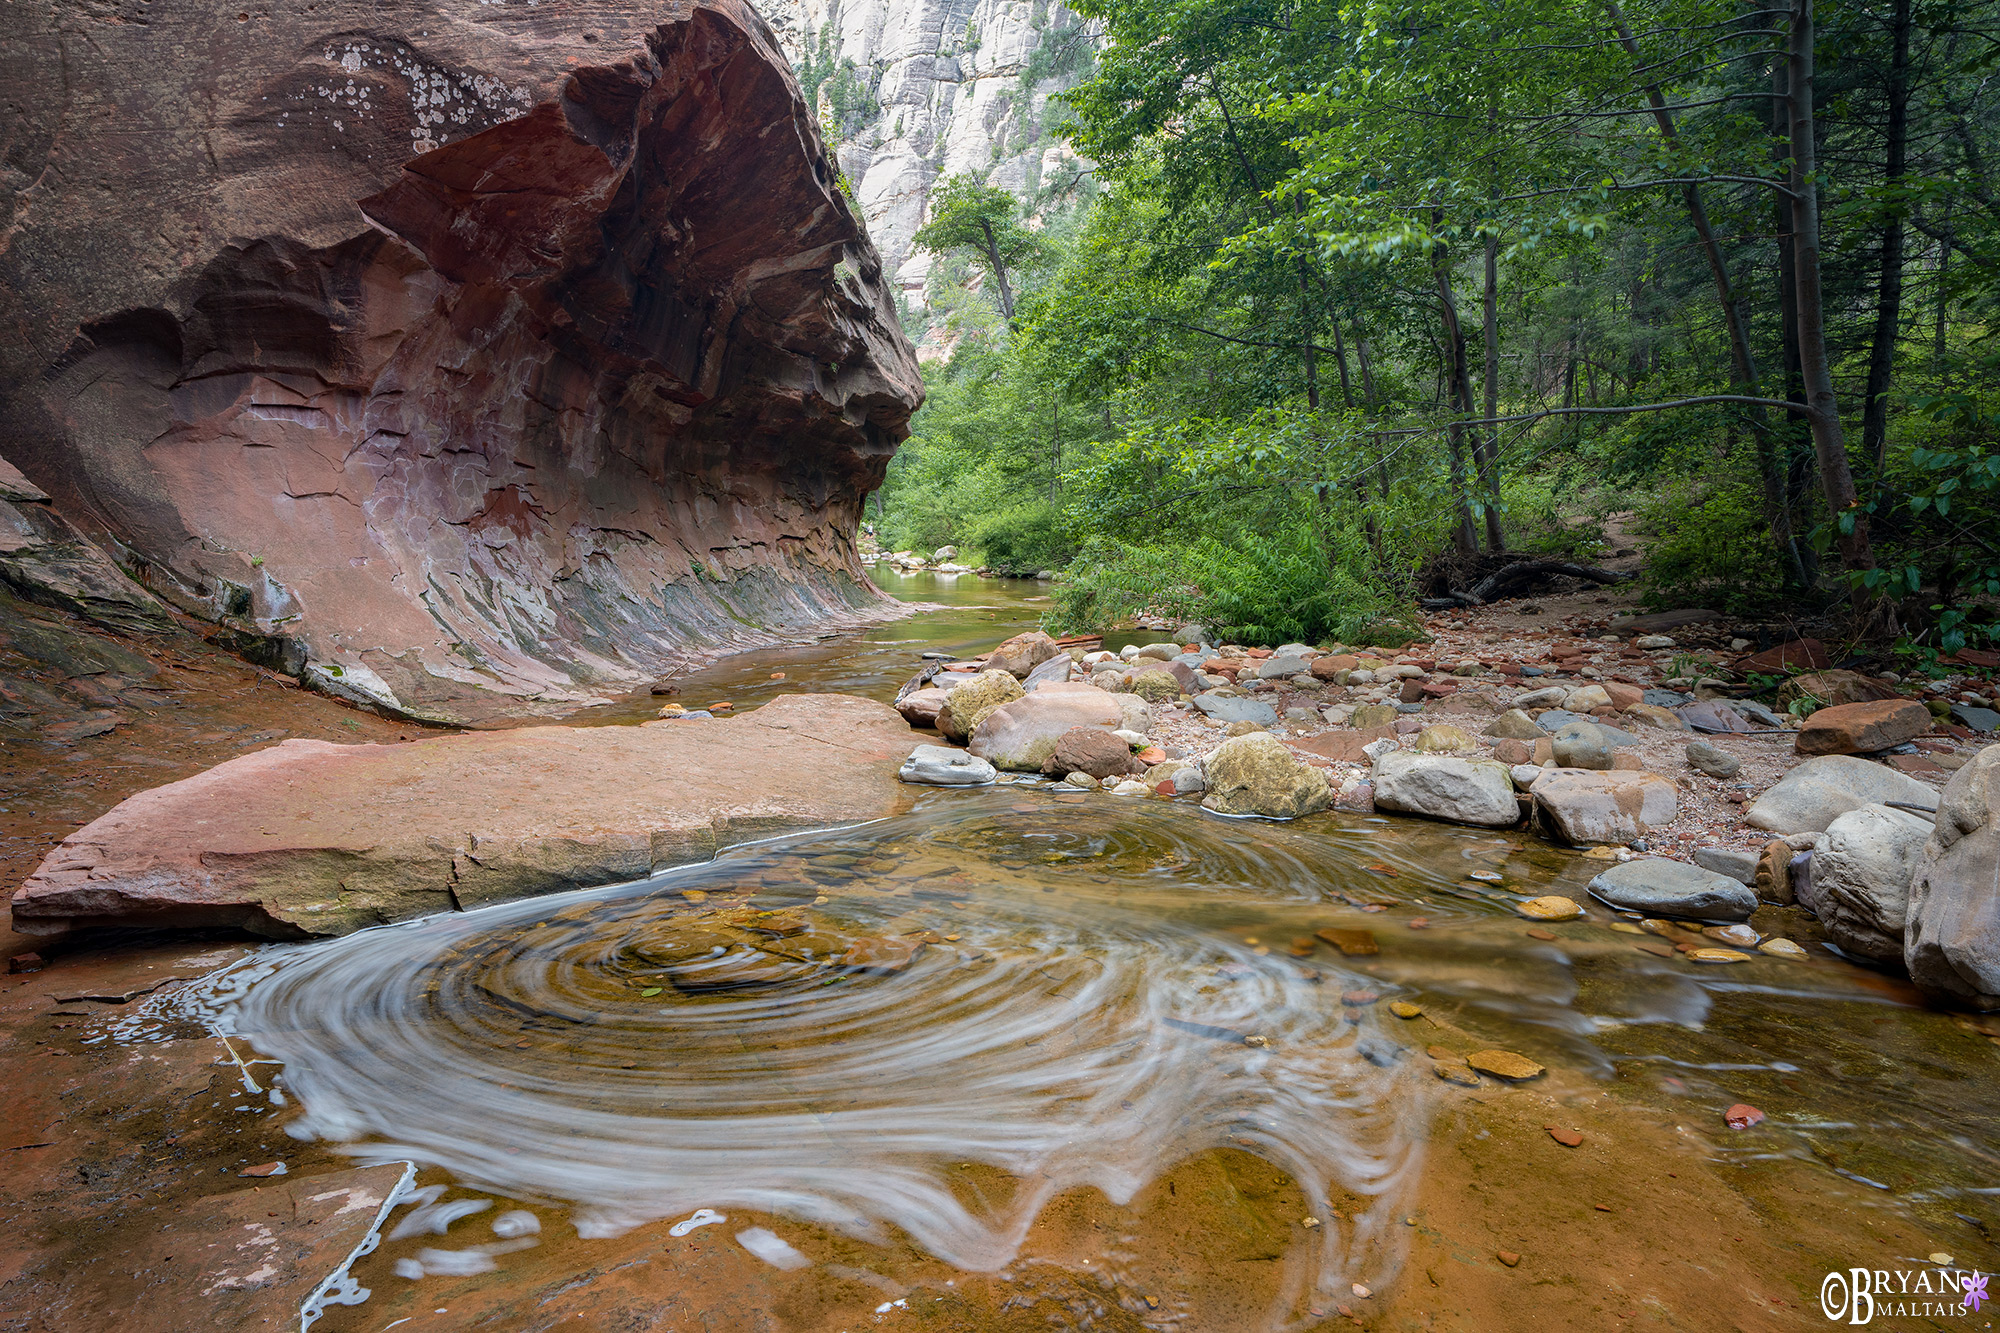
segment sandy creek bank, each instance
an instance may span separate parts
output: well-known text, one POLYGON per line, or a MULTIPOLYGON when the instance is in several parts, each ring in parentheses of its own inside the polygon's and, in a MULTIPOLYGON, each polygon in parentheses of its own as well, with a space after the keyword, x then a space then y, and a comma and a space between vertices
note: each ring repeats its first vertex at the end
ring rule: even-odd
MULTIPOLYGON (((490 1205, 443 1230, 388 1239, 352 1266, 367 1303, 328 1306, 316 1329, 1107 1329, 1664 1327, 1693 1330, 1822 1327, 1820 1279, 1834 1268, 1916 1269, 1934 1252, 1991 1273, 1992 1157, 1991 1083, 2000 1048, 1970 1020, 1930 1010, 1902 983, 1830 960, 1757 962, 1721 978, 1651 954, 1602 911, 1533 936, 1464 872, 1580 894, 1586 863, 1522 836, 1326 814, 1280 827, 1043 789, 927 793, 888 825, 735 850, 631 892, 600 890, 443 919, 433 942, 409 928, 346 941, 369 984, 280 969, 306 1022, 269 1009, 263 1033, 218 1040, 181 984, 113 1003, 168 976, 195 978, 252 952, 241 939, 101 939, 54 952, 45 971, 0 980, 0 1081, 10 1090, 0 1328, 31 1330, 293 1327, 308 1296, 366 1235, 402 1168, 361 1165, 330 1138, 293 1138, 302 1111, 363 1094, 360 1141, 421 1146, 417 1184, 490 1205), (817 930, 877 933, 889 922, 936 936, 907 969, 749 991, 640 997, 615 946, 643 930, 694 928, 764 908, 805 914, 817 930), (634 1091, 734 1061, 774 1070, 775 1104, 714 1104, 696 1119, 721 1153, 709 1187, 728 1222, 671 1235, 691 1206, 608 1229, 560 1181, 568 1163, 640 1180, 675 1142, 634 1091), (1019 1226, 1019 1255, 988 1273, 942 1263, 866 1185, 903 1088, 958 1115, 918 1164, 974 1217, 1012 1221, 1018 1201, 1049 1195, 1019 1226), (1052 1068, 1094 1112, 1048 1103, 1067 1140, 993 1150, 985 1133, 1052 1068), (815 1183, 875 1217, 877 1240, 729 1200, 746 1182, 807 1191, 815 1183), (1538 1080, 1458 1088, 1433 1077, 1428 1047, 1462 1055, 1498 1045, 1549 1066, 1538 1080), (401 1277, 397 1265, 496 1243, 493 1220, 519 1206, 538 1217, 537 1245, 493 1254, 492 1272, 401 1277), (1357 1145, 1312 1191, 1278 1163, 1325 1143, 1357 1145), (753 1227, 771 1231, 810 1262, 775 1268, 736 1238, 753 1227), (1350 956, 1309 938, 1317 928, 1371 931, 1380 952, 1350 956), (1102 963, 1109 979, 1091 993, 1049 958, 1102 963), (528 1112, 578 1118, 572 1135, 528 1136, 528 1112), (1741 1100, 1765 1110, 1765 1124, 1733 1132, 1720 1113, 1741 1100), (1113 1018, 1112 1043, 1147 1036, 1111 1063, 1089 1062, 1113 1018), (1081 1178, 1089 1167, 1132 1187, 1122 1204, 1081 1178), (996 1012, 1034 1028, 1015 1043, 992 1039, 996 1012), (280 1051, 306 1053, 269 1097, 280 1051), (281 1160, 282 1178, 239 1174, 281 1160)), ((409 733, 259 680, 244 667, 246 698, 299 706, 298 721, 409 733)), ((1803 914, 1770 908, 1759 927, 1814 940, 1803 914)), ((92 815, 123 793, 77 786, 66 809, 92 815)), ((1980 1327, 1957 1317, 1875 1321, 1895 1329, 1980 1327)))

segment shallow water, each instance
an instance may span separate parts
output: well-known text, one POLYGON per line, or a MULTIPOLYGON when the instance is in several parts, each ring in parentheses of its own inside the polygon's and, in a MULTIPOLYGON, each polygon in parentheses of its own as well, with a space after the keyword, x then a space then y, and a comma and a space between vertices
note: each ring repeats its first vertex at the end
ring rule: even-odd
MULTIPOLYGON (((1947 1233, 2000 1227, 1990 1040, 1961 1019, 1928 1011, 1905 985, 1826 956, 1701 969, 1591 901, 1587 919, 1540 928, 1512 913, 1516 901, 1557 891, 1582 901, 1598 863, 1517 834, 1331 813, 1287 824, 1218 818, 1190 802, 1132 801, 1026 780, 988 789, 925 792, 905 817, 754 846, 646 881, 483 909, 262 953, 209 987, 213 1020, 279 1062, 292 1132, 365 1162, 414 1161, 428 1186, 358 1273, 377 1293, 361 1312, 328 1311, 327 1331, 478 1308, 510 1328, 543 1292, 592 1289, 614 1273, 732 1253, 785 1289, 683 1267, 673 1289, 692 1325, 844 1330, 881 1294, 989 1290, 948 1326, 995 1330, 1059 1297, 1064 1327, 1227 1330, 1313 1326, 1361 1289, 1399 1291, 1437 1125, 1463 1126, 1468 1093, 1437 1078, 1429 1051, 1515 1050, 1551 1070, 1491 1104, 1539 1124, 1540 1108, 1616 1098, 1633 1118, 1674 1127, 1673 1151, 1748 1178, 1796 1168, 1947 1233), (1759 1132, 1732 1136, 1721 1112, 1742 1101, 1770 1114, 1759 1132), (1071 1283, 1026 1293, 1034 1273, 1071 1283)), ((840 690, 888 700, 929 651, 972 654, 1036 622, 1040 585, 882 573, 885 587, 942 608, 806 648, 748 655, 682 681, 681 703, 754 705, 784 690, 840 690)), ((1671 1219, 1676 1245, 1700 1251, 1712 1199, 1671 1219)), ((637 700, 591 720, 648 718, 659 701, 637 700)), ((1810 929, 1796 913, 1766 913, 1765 931, 1810 929)), ((1764 1225, 1780 1236, 1803 1222, 1772 1213, 1764 1225)), ((1518 1208, 1545 1208, 1525 1177, 1518 1208)))
MULTIPOLYGON (((671 700, 693 710, 726 700, 742 713, 784 692, 841 692, 887 702, 921 666, 926 651, 968 656, 983 653, 1005 638, 1035 627, 1048 607, 1048 584, 1031 580, 903 572, 879 565, 870 571, 874 583, 895 598, 933 608, 905 618, 856 630, 829 633, 815 642, 733 655, 703 669, 676 675, 664 682, 676 690, 671 700)), ((568 724, 620 724, 654 717, 664 698, 642 695, 570 716, 568 724)), ((1115 649, 1132 640, 1155 642, 1157 635, 1111 636, 1107 642, 1115 649)))
POLYGON ((705 1208, 767 1215, 777 1264, 814 1262, 790 1243, 833 1233, 871 1245, 908 1244, 968 1271, 1002 1270, 1049 1199, 1088 1186, 1120 1205, 1177 1165, 1223 1148, 1255 1154, 1294 1181, 1303 1200, 1338 1200, 1234 1327, 1291 1327, 1350 1288, 1396 1280, 1433 1111, 1456 1091, 1434 1077, 1425 1046, 1515 1049, 1567 1076, 1684 1103, 1711 1160, 1812 1159, 1889 1195, 1993 1222, 1994 1138, 1980 1038, 1914 1006, 1897 986, 1843 964, 1766 959, 1714 971, 1644 953, 1602 908, 1538 941, 1509 907, 1521 897, 1580 888, 1593 863, 1506 834, 1326 815, 1283 825, 1029 784, 927 794, 906 817, 756 846, 639 883, 484 909, 260 954, 226 1022, 285 1065, 284 1084, 303 1111, 294 1133, 331 1140, 363 1161, 412 1160, 462 1185, 535 1208, 562 1207, 585 1239, 705 1208), (1776 1131, 1729 1141, 1719 1111, 1736 1100, 1769 1108, 1776 1131), (1313 936, 1324 929, 1370 932, 1380 952, 1348 956, 1313 936), (1390 1015, 1397 999, 1421 1005, 1418 1019, 1390 1015))

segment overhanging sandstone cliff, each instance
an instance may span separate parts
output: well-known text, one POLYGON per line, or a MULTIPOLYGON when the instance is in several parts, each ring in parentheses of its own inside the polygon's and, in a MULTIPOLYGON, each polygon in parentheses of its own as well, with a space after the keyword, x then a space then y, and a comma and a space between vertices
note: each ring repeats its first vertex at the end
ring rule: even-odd
POLYGON ((153 590, 334 691, 448 719, 560 708, 639 684, 671 664, 800 625, 869 614, 878 604, 852 549, 856 522, 921 397, 920 379, 880 272, 767 27, 739 0, 686 4, 327 4, 226 11, 211 0, 113 0, 8 15, 7 227, 0 242, 0 402, 11 428, 2 452, 153 590))

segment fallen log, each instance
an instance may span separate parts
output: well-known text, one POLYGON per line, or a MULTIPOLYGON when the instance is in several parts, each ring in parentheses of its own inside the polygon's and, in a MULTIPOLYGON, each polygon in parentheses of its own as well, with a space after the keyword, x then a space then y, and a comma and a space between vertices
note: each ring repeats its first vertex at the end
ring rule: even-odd
POLYGON ((1493 573, 1465 592, 1451 591, 1440 597, 1420 599, 1420 606, 1427 610, 1447 609, 1452 607, 1484 605, 1506 589, 1536 577, 1564 575, 1603 584, 1619 583, 1634 578, 1635 574, 1555 560, 1528 560, 1514 562, 1493 573))

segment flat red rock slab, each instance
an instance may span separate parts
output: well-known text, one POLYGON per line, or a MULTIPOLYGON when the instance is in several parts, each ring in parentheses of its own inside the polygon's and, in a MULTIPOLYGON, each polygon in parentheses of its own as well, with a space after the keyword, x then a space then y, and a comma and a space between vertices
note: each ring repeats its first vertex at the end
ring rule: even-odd
POLYGON ((53 931, 81 925, 235 927, 279 938, 342 934, 364 926, 542 893, 641 878, 658 870, 709 859, 722 848, 784 832, 881 818, 906 808, 910 798, 893 776, 911 747, 910 728, 892 708, 867 699, 825 694, 783 695, 743 718, 580 728, 542 727, 463 733, 399 745, 348 745, 296 738, 129 798, 62 841, 13 897, 15 929, 53 931))

